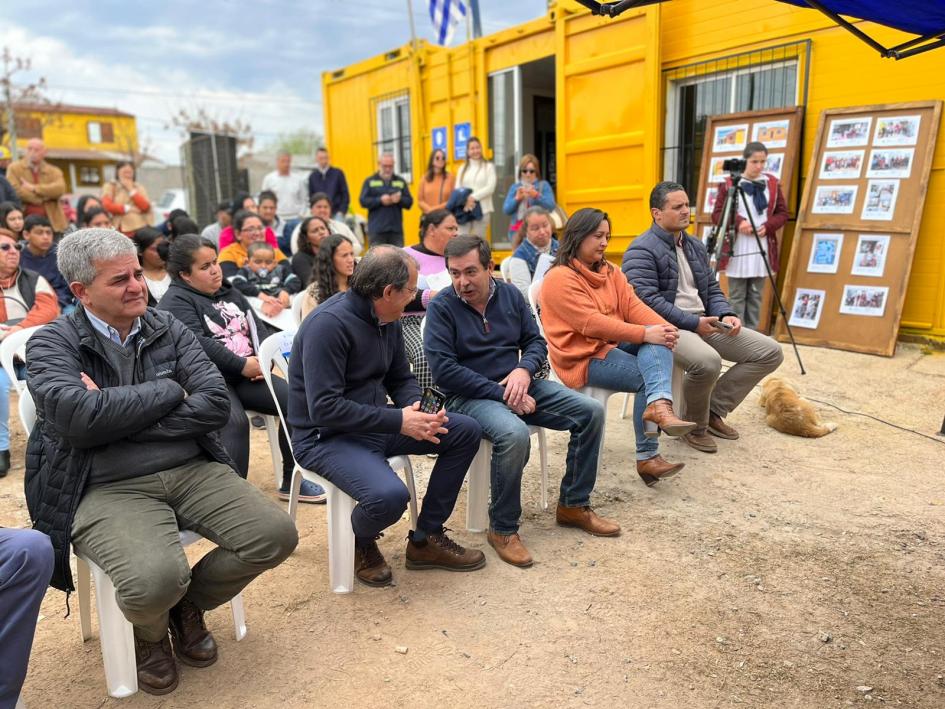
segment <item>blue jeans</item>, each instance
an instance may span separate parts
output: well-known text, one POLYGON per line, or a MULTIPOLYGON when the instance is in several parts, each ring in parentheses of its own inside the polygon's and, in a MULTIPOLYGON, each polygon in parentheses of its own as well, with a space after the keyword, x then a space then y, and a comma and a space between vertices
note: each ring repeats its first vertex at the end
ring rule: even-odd
MULTIPOLYGON (((10 391, 11 383, 5 369, 0 368, 0 451, 9 451, 9 440, 10 391)), ((26 380, 26 372, 25 365, 17 361, 15 364, 18 379, 26 380)))
POLYGON ((439 533, 452 512, 468 468, 477 452, 481 437, 481 427, 469 417, 449 413, 448 433, 440 435, 440 444, 416 440, 401 434, 351 433, 336 435, 320 441, 299 460, 300 464, 321 476, 357 501, 351 520, 353 531, 357 539, 373 539, 385 529, 399 520, 408 505, 409 493, 400 478, 385 461, 390 456, 439 453, 431 474, 416 525, 425 532, 439 533))
POLYGON ((295 245, 291 243, 291 236, 296 226, 300 224, 302 220, 298 218, 285 220, 281 235, 277 235, 277 242, 280 249, 287 255, 295 251, 295 245))
POLYGON ((571 434, 567 455, 565 473, 560 486, 560 505, 568 507, 589 505, 590 494, 595 486, 604 417, 604 408, 595 400, 548 380, 533 380, 528 392, 536 401, 536 412, 519 417, 502 402, 485 399, 472 399, 456 396, 448 403, 448 410, 468 415, 479 422, 483 430, 483 436, 492 442, 490 524, 494 532, 505 535, 517 532, 521 513, 521 479, 523 470, 529 459, 530 447, 529 424, 555 430, 568 430, 571 434))
POLYGON ((40 606, 52 574, 54 555, 49 537, 37 531, 26 529, 0 529, 0 707, 14 707, 25 679, 40 606))
POLYGON ((632 393, 643 392, 645 396, 634 396, 633 424, 635 432, 637 460, 646 460, 658 455, 658 438, 647 438, 644 433, 642 416, 648 404, 660 399, 672 400, 672 380, 673 356, 672 351, 661 345, 644 344, 634 345, 625 343, 611 350, 604 359, 592 359, 589 364, 587 385, 632 393))

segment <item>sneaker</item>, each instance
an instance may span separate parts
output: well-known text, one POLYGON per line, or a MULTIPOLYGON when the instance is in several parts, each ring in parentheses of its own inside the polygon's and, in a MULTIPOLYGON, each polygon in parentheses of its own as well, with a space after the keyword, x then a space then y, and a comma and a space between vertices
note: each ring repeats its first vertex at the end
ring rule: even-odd
POLYGON ((486 564, 485 556, 481 550, 466 549, 449 538, 445 528, 440 534, 428 533, 425 539, 421 541, 414 541, 412 531, 407 542, 405 567, 413 570, 434 569, 442 569, 452 571, 473 571, 481 568, 486 564))
MULTIPOLYGON (((300 492, 298 502, 321 504, 327 503, 327 495, 324 489, 316 483, 303 479, 301 483, 300 492)), ((284 484, 278 491, 278 497, 282 500, 288 501, 290 497, 290 488, 284 484)))

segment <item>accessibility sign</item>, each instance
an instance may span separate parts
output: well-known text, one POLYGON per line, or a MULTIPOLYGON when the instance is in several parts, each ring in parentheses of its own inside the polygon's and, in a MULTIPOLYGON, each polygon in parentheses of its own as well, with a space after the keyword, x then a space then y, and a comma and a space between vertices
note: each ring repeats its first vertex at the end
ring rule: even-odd
POLYGON ((432 139, 433 149, 446 151, 447 147, 447 127, 443 126, 444 127, 436 127, 432 129, 432 139))
POLYGON ((454 125, 454 160, 465 160, 468 141, 471 133, 471 124, 468 122, 454 125))

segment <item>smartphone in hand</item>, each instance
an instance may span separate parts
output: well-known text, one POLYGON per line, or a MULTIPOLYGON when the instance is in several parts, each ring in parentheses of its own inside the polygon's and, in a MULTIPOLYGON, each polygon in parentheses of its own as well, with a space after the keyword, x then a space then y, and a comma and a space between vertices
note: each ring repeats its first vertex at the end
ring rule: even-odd
POLYGON ((444 407, 446 398, 444 394, 431 387, 424 388, 424 391, 420 403, 420 410, 425 413, 436 414, 444 407))
POLYGON ((711 323, 712 327, 713 327, 721 331, 729 331, 733 329, 733 326, 730 324, 721 320, 718 320, 711 323))

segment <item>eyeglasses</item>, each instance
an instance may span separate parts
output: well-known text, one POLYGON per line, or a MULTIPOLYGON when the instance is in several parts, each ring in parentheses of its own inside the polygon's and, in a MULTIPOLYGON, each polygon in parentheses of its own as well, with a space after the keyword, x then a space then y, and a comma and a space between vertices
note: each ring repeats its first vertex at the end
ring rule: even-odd
POLYGON ((246 227, 240 230, 243 233, 260 233, 264 232, 264 227, 246 227))
POLYGON ((529 174, 535 174, 536 170, 532 168, 523 168, 520 173, 529 174))
POLYGON ((4 251, 4 252, 12 250, 16 250, 16 246, 12 244, 8 243, 0 243, 0 251, 4 251))

